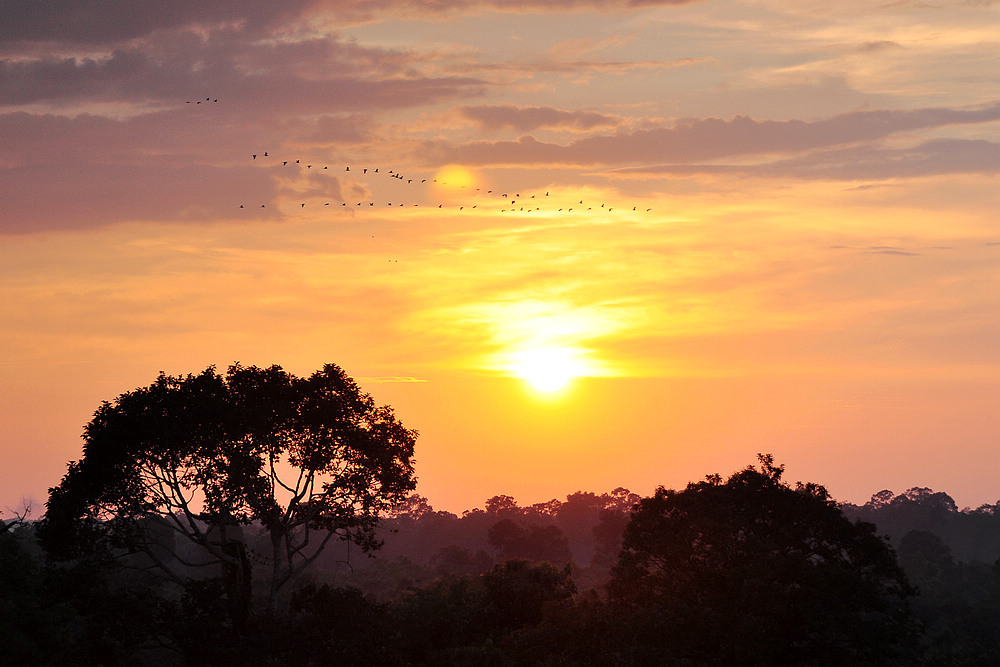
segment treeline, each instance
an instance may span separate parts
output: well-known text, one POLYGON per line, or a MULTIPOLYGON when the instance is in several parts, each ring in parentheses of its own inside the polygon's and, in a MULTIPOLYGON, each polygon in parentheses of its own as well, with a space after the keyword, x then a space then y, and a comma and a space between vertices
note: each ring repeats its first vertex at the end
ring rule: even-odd
MULTIPOLYGON (((179 585, 168 583, 128 553, 49 559, 35 538, 38 524, 25 520, 5 521, 0 537, 0 645, 9 664, 274 665, 664 665, 676 664, 945 665, 1000 665, 1000 514, 995 506, 960 511, 946 494, 914 488, 898 496, 883 491, 862 506, 836 504, 821 485, 784 483, 783 468, 762 455, 760 465, 642 498, 622 488, 603 494, 579 492, 560 500, 522 507, 510 496, 496 496, 462 516, 434 510, 423 497, 412 495, 381 519, 376 535, 384 545, 369 557, 346 540, 329 544, 273 608, 232 603, 241 592, 226 573, 206 572, 179 585)), ((243 532, 250 561, 263 551, 267 530, 251 523, 243 532)))

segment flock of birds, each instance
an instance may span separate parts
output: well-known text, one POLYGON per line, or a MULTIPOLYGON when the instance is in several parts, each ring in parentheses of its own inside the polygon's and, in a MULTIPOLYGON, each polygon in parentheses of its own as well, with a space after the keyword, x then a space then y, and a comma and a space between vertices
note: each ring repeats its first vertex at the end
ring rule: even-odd
MULTIPOLYGON (((556 198, 550 198, 550 192, 527 193, 523 196, 518 192, 504 192, 459 184, 453 184, 457 189, 469 189, 470 199, 461 204, 432 203, 423 205, 441 209, 449 208, 461 211, 478 209, 481 203, 490 203, 500 206, 500 213, 553 211, 568 213, 574 211, 603 211, 610 213, 616 209, 603 202, 599 204, 579 200, 561 205, 551 203, 556 198), (546 207, 541 204, 548 201, 546 207)), ((411 185, 436 184, 447 186, 448 182, 434 178, 411 178, 391 169, 383 171, 376 167, 356 167, 353 172, 349 165, 344 167, 344 172, 356 177, 359 173, 362 178, 387 177, 411 185)), ((329 165, 319 166, 297 159, 282 159, 279 164, 283 167, 291 166, 309 171, 315 167, 317 172, 329 172, 329 165)), ((322 207, 338 204, 342 207, 374 207, 378 204, 373 200, 356 201, 341 200, 323 202, 322 207)), ((266 151, 250 154, 253 161, 279 163, 266 151)), ((418 200, 406 203, 386 201, 383 207, 422 206, 418 200)), ((638 206, 632 206, 631 211, 639 211, 638 206)), ((240 203, 239 208, 244 209, 248 205, 240 203)), ((305 208, 307 204, 301 201, 300 208, 305 208)), ((259 208, 266 208, 266 204, 262 203, 259 208)), ((649 207, 644 212, 652 212, 649 207)))
MULTIPOLYGON (((530 213, 542 211, 560 213, 582 212, 611 213, 617 209, 603 202, 568 201, 564 198, 550 197, 550 192, 529 193, 523 196, 518 192, 501 192, 496 190, 452 184, 459 189, 468 189, 470 197, 461 204, 431 203, 425 191, 422 204, 419 200, 421 193, 417 191, 413 200, 407 203, 386 201, 383 207, 424 206, 441 209, 456 209, 460 211, 474 211, 492 204, 499 208, 499 213, 530 213)), ((411 185, 436 184, 447 186, 447 182, 434 178, 411 178, 391 169, 383 171, 379 168, 363 167, 352 170, 350 166, 345 166, 343 171, 356 177, 359 173, 362 177, 387 177, 411 185)), ((340 207, 370 207, 383 206, 372 199, 360 201, 339 200, 323 202, 322 206, 329 207, 339 203, 340 207)), ((312 171, 314 164, 297 159, 281 159, 280 164, 284 167, 292 166, 312 171)), ((249 154, 253 161, 277 163, 268 150, 249 154)), ((219 102, 219 98, 207 97, 203 99, 187 100, 185 104, 215 104, 219 102)), ((641 209, 637 206, 631 206, 631 212, 652 213, 652 208, 641 209)), ((329 165, 315 165, 317 172, 330 172, 329 165)), ((240 203, 239 210, 257 206, 240 203)), ((299 202, 300 209, 306 208, 307 202, 299 202)), ((260 203, 258 208, 267 208, 267 203, 260 203)), ((629 208, 618 206, 618 210, 629 208)))

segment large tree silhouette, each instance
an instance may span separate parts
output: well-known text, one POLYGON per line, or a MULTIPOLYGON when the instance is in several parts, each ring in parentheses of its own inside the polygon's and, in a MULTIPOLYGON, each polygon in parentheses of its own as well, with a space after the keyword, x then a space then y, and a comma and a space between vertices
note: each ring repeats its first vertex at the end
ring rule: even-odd
POLYGON ((749 467, 724 480, 715 474, 680 491, 659 488, 652 497, 640 500, 624 532, 622 553, 609 588, 613 599, 631 611, 635 627, 646 627, 641 633, 645 649, 665 659, 724 664, 889 664, 906 642, 910 628, 905 600, 913 592, 885 539, 877 536, 873 525, 848 520, 823 486, 799 483, 794 489, 782 481, 783 466, 776 466, 771 455, 760 455, 760 468, 749 467))
POLYGON ((71 463, 59 486, 51 489, 41 537, 49 552, 66 558, 100 551, 111 554, 142 553, 148 564, 178 583, 184 583, 195 570, 221 567, 227 591, 235 607, 249 610, 250 561, 263 563, 269 572, 267 604, 273 610, 279 589, 314 560, 331 538, 351 540, 367 551, 379 546, 373 531, 379 515, 415 488, 412 459, 416 433, 403 427, 388 406, 379 407, 337 365, 329 364, 307 378, 298 378, 276 366, 261 369, 236 364, 223 377, 211 367, 197 375, 174 377, 161 374, 153 384, 131 391, 101 405, 84 431, 84 458, 71 463), (257 522, 267 537, 264 550, 248 549, 242 527, 257 522))

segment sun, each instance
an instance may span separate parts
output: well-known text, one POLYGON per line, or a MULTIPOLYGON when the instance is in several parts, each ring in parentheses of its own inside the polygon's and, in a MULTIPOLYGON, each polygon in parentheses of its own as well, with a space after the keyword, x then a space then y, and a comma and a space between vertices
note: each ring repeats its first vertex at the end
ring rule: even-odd
POLYGON ((545 348, 524 351, 516 355, 517 360, 512 370, 515 375, 525 380, 538 391, 548 393, 555 392, 565 387, 571 379, 579 376, 583 373, 583 369, 570 350, 555 348, 545 348))
POLYGON ((476 174, 471 170, 459 165, 448 165, 440 170, 435 174, 434 181, 437 190, 451 191, 465 189, 471 190, 474 189, 478 181, 476 174))

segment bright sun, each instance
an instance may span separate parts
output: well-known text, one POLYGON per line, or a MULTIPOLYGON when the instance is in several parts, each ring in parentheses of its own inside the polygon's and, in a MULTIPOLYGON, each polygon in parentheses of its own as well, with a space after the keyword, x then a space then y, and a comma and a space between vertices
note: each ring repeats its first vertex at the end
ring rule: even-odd
POLYGON ((474 172, 464 167, 457 165, 450 165, 443 168, 436 173, 434 180, 435 185, 439 189, 446 189, 450 190, 459 189, 470 189, 474 188, 477 182, 477 178, 474 172))
POLYGON ((523 378, 536 389, 542 392, 555 392, 562 388, 573 378, 582 374, 582 369, 569 350, 548 348, 527 351, 517 354, 517 361, 512 370, 519 377, 523 378))

